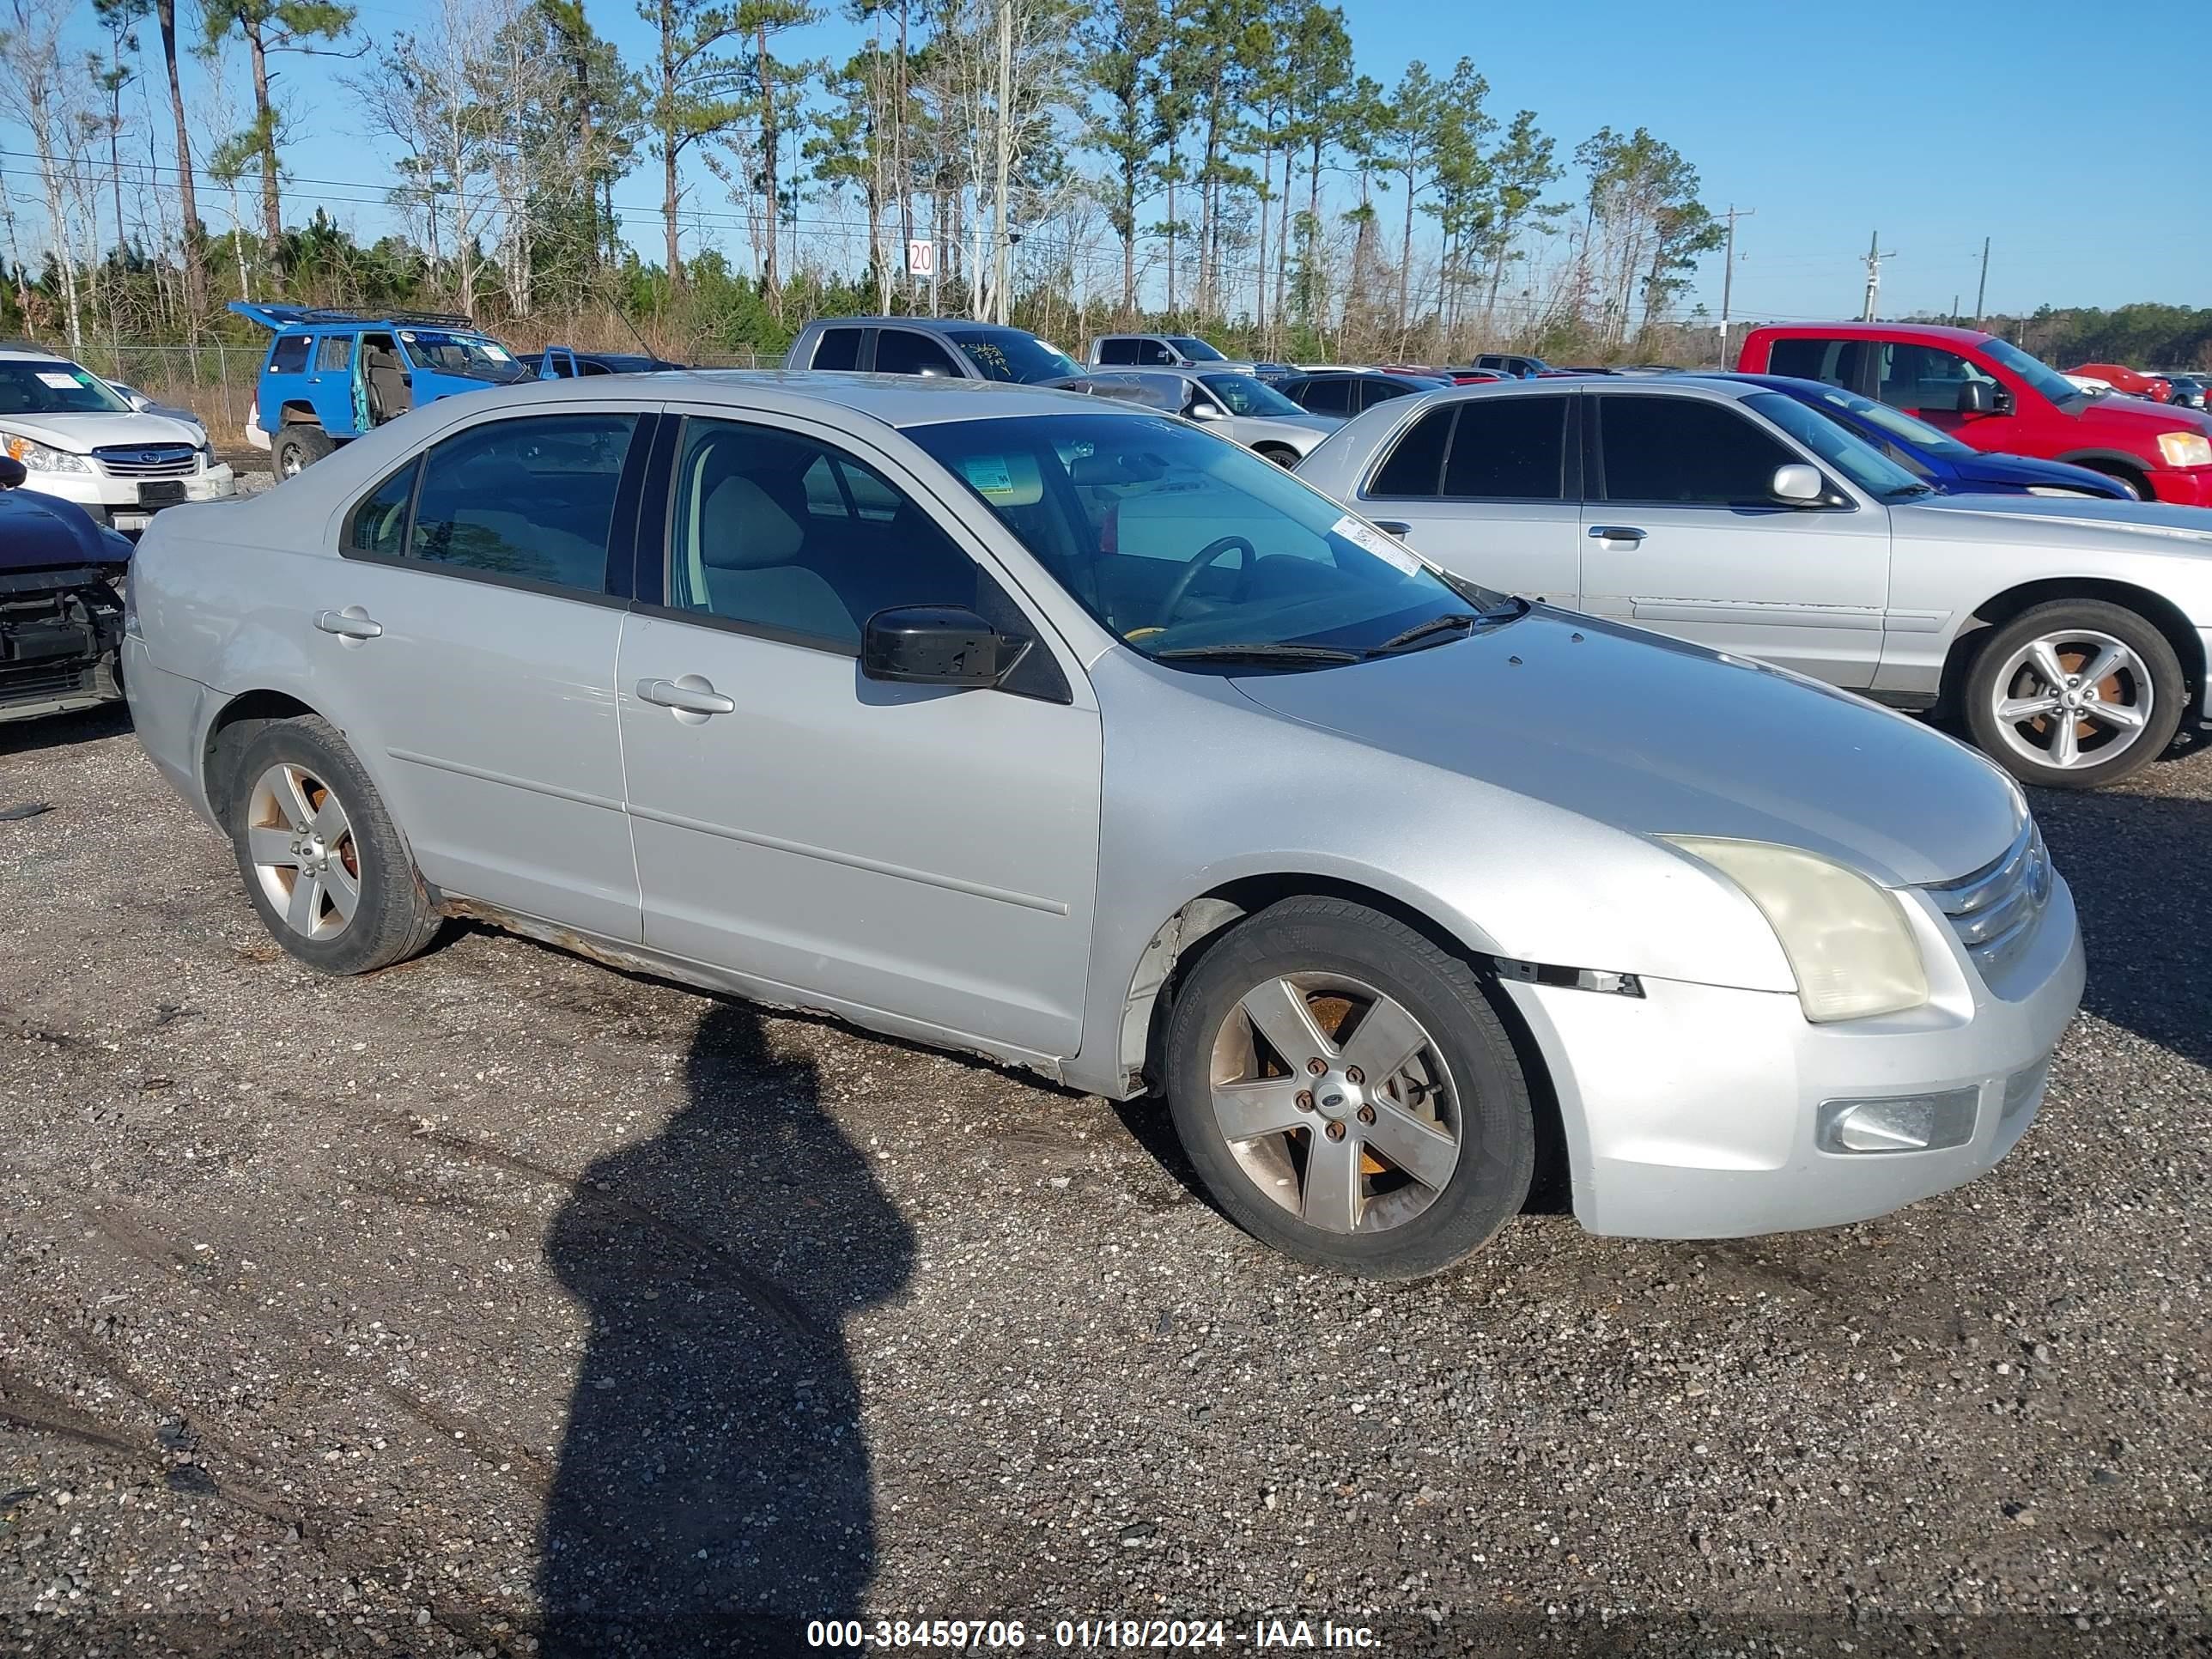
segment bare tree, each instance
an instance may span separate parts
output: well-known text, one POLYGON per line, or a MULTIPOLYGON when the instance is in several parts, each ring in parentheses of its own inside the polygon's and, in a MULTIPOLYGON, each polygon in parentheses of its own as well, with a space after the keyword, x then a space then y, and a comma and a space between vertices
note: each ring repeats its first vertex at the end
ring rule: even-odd
POLYGON ((82 352, 84 334, 70 201, 81 180, 84 147, 97 122, 84 98, 86 78, 64 68, 62 42, 74 9, 73 0, 4 0, 0 33, 0 109, 31 134, 48 219, 49 246, 63 288, 68 337, 73 352, 82 352))

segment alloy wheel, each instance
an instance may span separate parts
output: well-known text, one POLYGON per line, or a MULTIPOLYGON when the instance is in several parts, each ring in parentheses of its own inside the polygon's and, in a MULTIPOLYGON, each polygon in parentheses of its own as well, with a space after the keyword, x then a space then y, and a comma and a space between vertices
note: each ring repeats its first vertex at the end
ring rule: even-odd
POLYGON ((2104 764, 2135 744, 2152 722, 2155 694, 2152 675, 2138 653, 2123 641, 2099 630, 2081 628, 2045 635, 2024 643, 2006 660, 1994 679, 1994 714, 2004 744, 2034 764, 2064 770, 2104 764))
POLYGON ((1461 1158, 1462 1115, 1456 1089, 1437 1042, 1404 1006, 1371 987, 1340 975, 1297 974, 1267 980, 1247 993, 1223 1021, 1212 1047, 1210 1071, 1212 1109, 1231 1154, 1258 1191, 1305 1224, 1332 1234, 1374 1233, 1402 1225, 1425 1211, 1449 1182, 1461 1158))
POLYGON ((360 854, 349 819, 336 792, 303 765, 282 762, 265 769, 255 781, 247 799, 247 854, 267 900, 291 932, 311 940, 327 941, 343 933, 352 921, 361 899, 360 854))

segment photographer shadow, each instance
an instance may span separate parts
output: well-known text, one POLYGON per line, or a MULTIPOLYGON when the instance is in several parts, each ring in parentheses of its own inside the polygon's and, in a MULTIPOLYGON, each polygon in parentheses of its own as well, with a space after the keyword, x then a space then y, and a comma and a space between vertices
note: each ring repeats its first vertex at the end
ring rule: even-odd
POLYGON ((856 1151, 820 1109, 814 1065, 772 1054, 754 1012, 717 1002, 702 1018, 687 1058, 687 1102, 657 1136, 592 1164, 549 1231, 550 1261, 592 1320, 548 1504, 541 1559, 542 1654, 572 1659, 798 1651, 808 1620, 855 1616, 876 1559, 871 1476, 842 1320, 897 1294, 910 1276, 914 1237, 856 1151))

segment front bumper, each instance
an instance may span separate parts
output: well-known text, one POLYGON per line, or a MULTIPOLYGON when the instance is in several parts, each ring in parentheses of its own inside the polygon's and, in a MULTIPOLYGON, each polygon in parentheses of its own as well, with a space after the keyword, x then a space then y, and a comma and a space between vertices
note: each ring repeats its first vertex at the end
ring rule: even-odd
POLYGON ((2212 467, 2201 466, 2180 470, 2152 470, 2148 475, 2153 497, 2161 502, 2212 508, 2212 467))
POLYGON ((1932 913, 1919 919, 1924 947, 1951 946, 1950 982, 1929 1006, 1903 1015, 1823 1026, 1805 1021, 1796 996, 1646 979, 1642 1000, 1514 981, 1503 981, 1547 1062, 1568 1140, 1576 1216, 1593 1233, 1660 1238, 1727 1237, 1836 1225, 1875 1217, 1966 1182, 1995 1165, 2017 1142, 2042 1103, 2041 1072, 2081 1000, 2085 966, 2071 891, 2057 879, 2039 928, 2027 953, 2004 973, 2002 998, 1989 991, 1932 913), (1966 1087, 1978 1091, 1972 1134, 1963 1145, 1940 1150, 1847 1154, 1819 1152, 1814 1144, 1818 1107, 1825 1101, 1917 1094, 1966 1087))
POLYGON ((178 478, 140 480, 90 472, 82 473, 41 471, 33 472, 27 487, 76 503, 104 525, 123 532, 140 531, 163 506, 227 499, 237 494, 236 475, 228 464, 218 463, 211 468, 178 478))

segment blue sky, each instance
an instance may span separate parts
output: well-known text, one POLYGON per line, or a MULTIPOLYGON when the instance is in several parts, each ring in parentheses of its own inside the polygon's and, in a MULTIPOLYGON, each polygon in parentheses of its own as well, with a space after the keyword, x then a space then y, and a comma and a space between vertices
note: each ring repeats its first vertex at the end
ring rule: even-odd
MULTIPOLYGON (((1415 55, 1442 72, 1465 54, 1488 76, 1495 114, 1532 107, 1564 155, 1599 126, 1648 126, 1699 167, 1708 204, 1755 209, 1740 225, 1735 309, 1738 318, 1856 314, 1869 234, 1896 256, 1884 264, 1883 313, 1972 307, 1983 236, 1990 237, 1990 310, 2148 300, 2212 306, 2212 10, 2194 3, 2130 20, 2049 0, 1939 0, 1934 4, 1866 0, 1847 11, 1735 0, 1664 9, 1618 0, 1554 0, 1546 6, 1440 6, 1400 0, 1344 0, 1361 69, 1389 85, 1415 55)), ((284 58, 281 86, 297 113, 288 215, 306 216, 319 196, 365 234, 381 228, 381 167, 337 74, 360 66, 284 58)), ((631 240, 656 258, 658 185, 642 172, 617 190, 631 240)), ((429 0, 367 0, 361 31, 378 38, 428 24, 429 0)), ((591 0, 593 21, 638 60, 649 45, 631 0, 591 0)), ((858 36, 834 21, 790 39, 791 52, 842 56, 858 36)), ((1702 267, 1690 297, 1718 312, 1718 256, 1702 267)), ((20 213, 36 218, 27 161, 7 162, 20 213)), ((720 185, 704 181, 701 205, 726 208, 720 185)), ((244 95, 243 64, 231 71, 234 97, 244 95)))

